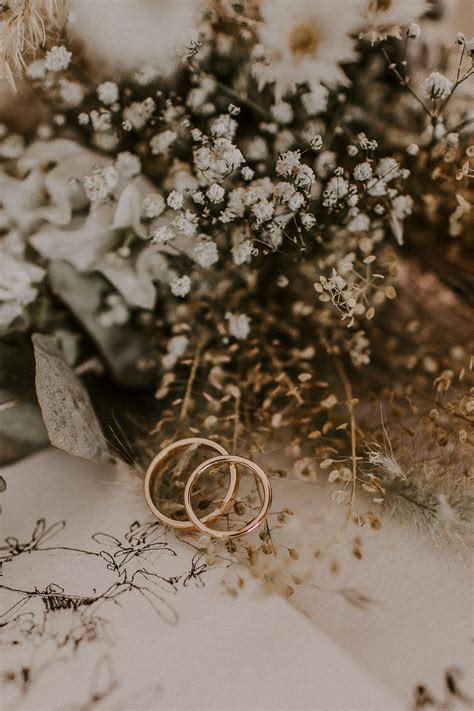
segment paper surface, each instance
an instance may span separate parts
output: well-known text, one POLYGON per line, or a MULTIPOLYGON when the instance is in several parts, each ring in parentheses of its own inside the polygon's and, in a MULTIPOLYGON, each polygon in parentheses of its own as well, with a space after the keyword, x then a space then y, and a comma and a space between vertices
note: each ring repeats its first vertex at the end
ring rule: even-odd
POLYGON ((274 483, 274 506, 284 505, 295 511, 294 522, 285 533, 290 546, 294 540, 304 540, 306 548, 320 553, 314 563, 314 584, 298 586, 288 602, 302 612, 354 659, 409 706, 419 685, 425 688, 434 701, 422 708, 462 709, 471 707, 474 702, 473 674, 473 631, 474 611, 472 555, 451 549, 441 541, 436 544, 416 529, 409 520, 403 523, 385 513, 380 529, 374 530, 366 523, 363 527, 345 526, 345 508, 333 505, 329 488, 321 484, 311 485, 294 481, 281 480, 274 483), (451 673, 459 689, 459 696, 450 694, 447 677, 451 673))
POLYGON ((158 525, 145 506, 137 479, 51 449, 2 471, 9 485, 2 499, 3 513, 0 518, 2 573, 0 580, 0 674, 3 709, 221 709, 398 710, 407 706, 385 689, 321 631, 278 596, 265 596, 250 578, 235 598, 230 595, 221 582, 229 572, 223 565, 207 568, 201 555, 158 525))

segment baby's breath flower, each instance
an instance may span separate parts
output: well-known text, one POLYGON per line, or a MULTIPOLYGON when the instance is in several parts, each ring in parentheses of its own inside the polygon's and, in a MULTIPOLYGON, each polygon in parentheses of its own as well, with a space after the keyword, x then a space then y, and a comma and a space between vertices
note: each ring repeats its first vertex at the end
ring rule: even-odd
POLYGON ((310 140, 310 145, 313 151, 318 151, 322 148, 323 144, 323 140, 322 136, 318 134, 318 135, 313 136, 310 140))
POLYGON ((105 132, 110 130, 112 126, 112 115, 110 111, 102 110, 98 111, 93 109, 90 113, 90 117, 94 130, 100 132, 105 132))
POLYGON ((225 189, 217 183, 214 183, 207 189, 206 194, 210 202, 215 204, 220 202, 224 199, 225 193, 225 189))
POLYGON ((396 217, 400 219, 404 219, 412 213, 412 209, 414 202, 410 195, 399 195, 392 200, 392 204, 394 213, 396 217))
POLYGON ((38 291, 35 285, 42 281, 46 272, 41 268, 3 251, 0 261, 0 329, 8 327, 14 320, 22 315, 26 306, 36 299, 38 291))
POLYGON ((215 140, 212 146, 202 146, 194 150, 193 154, 195 167, 199 171, 205 173, 211 172, 217 176, 225 176, 242 165, 245 161, 241 151, 227 138, 222 137, 215 140))
POLYGON ((246 142, 246 148, 245 153, 248 161, 262 161, 266 159, 268 154, 268 148, 267 144, 265 140, 262 136, 255 136, 246 142))
POLYGON ((301 97, 301 102, 309 116, 314 116, 325 111, 326 110, 329 96, 329 92, 327 88, 321 84, 314 84, 310 92, 304 93, 301 97))
POLYGON ((240 265, 244 263, 249 262, 253 253, 253 243, 249 240, 245 240, 239 244, 234 245, 232 249, 233 260, 236 265, 240 265))
POLYGON ((227 138, 220 138, 215 141, 214 150, 215 155, 218 161, 222 160, 227 168, 227 170, 233 170, 239 167, 244 161, 241 151, 227 138))
POLYGON ((399 167, 400 169, 399 163, 395 159, 390 157, 386 157, 381 160, 378 164, 375 171, 376 175, 383 179, 386 182, 388 182, 399 176, 400 172, 399 167))
POLYGON ((474 37, 472 38, 471 38, 465 42, 465 50, 468 57, 473 58, 474 56, 474 37))
POLYGON ((184 196, 180 192, 176 191, 171 191, 167 198, 167 204, 170 208, 174 210, 178 210, 182 208, 184 200, 184 196))
POLYGON ((141 102, 132 102, 130 106, 126 107, 123 113, 124 121, 130 123, 132 127, 138 130, 142 129, 152 115, 156 108, 156 102, 150 97, 141 102))
POLYGON ((201 142, 204 138, 204 135, 201 130, 197 128, 193 128, 191 131, 191 136, 193 141, 197 142, 201 142))
POLYGON ((119 95, 119 89, 116 83, 111 81, 107 81, 100 84, 97 88, 97 95, 102 104, 107 105, 113 104, 118 101, 119 95))
POLYGON ((167 153, 170 147, 177 138, 177 133, 172 130, 166 130, 157 134, 151 139, 150 143, 151 151, 153 155, 158 155, 167 153))
POLYGON ((37 135, 39 139, 44 140, 50 140, 53 136, 53 132, 54 134, 53 128, 48 124, 40 124, 37 129, 37 135))
POLYGON ((228 322, 228 328, 229 334, 239 340, 245 340, 248 336, 250 332, 250 319, 247 314, 243 313, 237 314, 231 312, 227 312, 225 317, 228 322))
POLYGON ((333 206, 339 201, 347 195, 349 188, 349 183, 345 178, 333 176, 329 181, 324 192, 325 201, 323 202, 328 206, 333 206))
POLYGON ((171 291, 173 295, 178 297, 183 298, 190 292, 191 286, 191 278, 187 275, 180 276, 175 276, 171 279, 170 286, 171 291))
POLYGON ((453 85, 452 81, 450 80, 444 75, 436 71, 431 73, 425 81, 425 90, 430 99, 435 100, 444 99, 448 97, 452 91, 453 85))
POLYGON ((45 67, 48 71, 57 72, 64 70, 68 67, 73 54, 67 50, 63 45, 60 46, 53 46, 46 54, 45 63, 45 67))
POLYGON ((378 145, 377 141, 374 139, 370 139, 365 135, 366 134, 362 132, 357 135, 358 142, 362 150, 373 151, 377 149, 378 145))
POLYGON ((256 218, 257 222, 261 223, 269 221, 273 217, 274 211, 274 207, 272 203, 265 199, 264 199, 252 205, 252 211, 256 218))
POLYGON ((335 169, 336 165, 336 154, 332 151, 322 151, 317 157, 315 163, 315 168, 316 172, 319 177, 326 177, 335 169))
POLYGON ((300 216, 301 223, 303 227, 307 230, 309 230, 313 228, 316 223, 316 218, 314 214, 310 213, 302 213, 300 216))
POLYGON ((31 62, 26 69, 26 73, 29 78, 33 80, 40 80, 44 78, 46 74, 46 61, 43 59, 38 59, 31 62))
POLYGON ((139 157, 128 151, 118 153, 115 166, 121 176, 126 179, 129 179, 137 175, 141 172, 141 163, 139 157))
POLYGON ((21 135, 12 133, 4 139, 0 145, 0 156, 8 160, 13 159, 19 158, 25 151, 25 143, 24 139, 21 135))
POLYGON ((193 201, 197 204, 204 205, 206 201, 206 199, 204 194, 201 190, 197 190, 193 192, 192 197, 193 201))
POLYGON ((196 233, 198 225, 198 218, 196 214, 189 210, 186 210, 184 213, 182 212, 177 215, 174 220, 173 223, 177 230, 186 236, 190 237, 196 233))
POLYGON ((273 189, 273 195, 276 200, 280 200, 283 202, 287 202, 294 194, 296 190, 294 186, 290 183, 285 181, 281 181, 276 184, 273 189))
POLYGON ((406 31, 406 35, 408 38, 415 39, 419 37, 421 33, 421 29, 419 25, 417 23, 411 22, 406 31))
POLYGON ((293 110, 291 104, 285 101, 281 101, 271 106, 271 113, 274 120, 283 125, 291 123, 293 119, 293 110))
POLYGON ((420 149, 417 143, 412 143, 408 145, 406 150, 408 154, 412 156, 416 156, 419 153, 420 149))
POLYGON ((289 199, 288 203, 288 207, 292 212, 296 212, 301 209, 305 203, 306 199, 303 193, 299 192, 295 192, 293 196, 289 199))
POLYGON ((218 262, 219 257, 216 244, 213 241, 206 238, 201 238, 196 244, 193 251, 195 260, 200 267, 207 268, 218 262))
POLYGON ((113 167, 109 167, 101 168, 99 167, 94 169, 90 175, 86 176, 83 181, 84 190, 88 198, 91 202, 95 202, 103 200, 108 197, 117 186, 119 177, 117 170, 113 167))
POLYGON ((231 139, 235 136, 238 126, 237 122, 227 114, 222 114, 212 121, 210 128, 211 135, 216 138, 224 137, 231 139))
POLYGON ((285 153, 283 153, 278 157, 276 165, 276 174, 284 176, 290 176, 299 168, 301 156, 300 151, 288 151, 285 153))
POLYGON ((158 193, 149 193, 143 198, 142 205, 142 210, 145 217, 150 219, 155 218, 162 214, 165 208, 165 201, 163 197, 158 193))
POLYGON ((315 181, 315 175, 313 170, 307 165, 303 163, 298 169, 294 181, 296 186, 307 191, 310 190, 315 181))
POLYGON ((66 79, 61 79, 59 83, 59 90, 61 98, 68 107, 76 107, 81 103, 84 97, 84 91, 81 85, 76 82, 73 82, 66 79))
POLYGON ((357 213, 351 220, 348 225, 349 232, 356 233, 362 232, 368 230, 370 226, 370 219, 366 214, 362 213, 357 213))
POLYGON ((386 194, 386 189, 387 187, 385 181, 379 178, 374 177, 367 182, 367 190, 368 194, 374 197, 380 197, 386 194))
POLYGON ((153 232, 151 240, 155 244, 166 245, 174 239, 175 235, 172 229, 167 225, 165 225, 158 228, 153 232))
POLYGON ((372 168, 369 162, 363 162, 356 165, 353 172, 353 176, 355 180, 361 181, 365 181, 369 179, 372 175, 372 168))
POLYGON ((246 166, 244 166, 241 171, 241 175, 244 180, 249 181, 254 177, 254 172, 250 167, 246 166))

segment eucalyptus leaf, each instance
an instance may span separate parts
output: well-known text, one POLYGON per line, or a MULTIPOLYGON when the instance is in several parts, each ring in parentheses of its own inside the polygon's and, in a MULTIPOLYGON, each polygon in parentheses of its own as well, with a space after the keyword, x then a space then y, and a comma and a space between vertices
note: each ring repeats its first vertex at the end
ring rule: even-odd
POLYGON ((86 388, 67 363, 57 344, 55 337, 36 334, 32 336, 36 363, 36 385, 37 395, 51 444, 71 454, 98 461, 110 461, 110 457, 102 430, 96 417, 86 388))
POLYGON ((107 362, 116 380, 121 384, 127 386, 142 386, 151 385, 157 376, 153 369, 141 370, 138 364, 151 358, 151 348, 149 340, 144 333, 128 325, 114 325, 106 328, 99 321, 97 316, 103 301, 103 296, 111 289, 108 283, 100 274, 81 274, 72 266, 66 262, 54 261, 49 264, 48 274, 52 289, 68 307, 94 341, 97 347, 107 362))
POLYGON ((13 342, 6 342, 0 343, 0 465, 11 463, 47 446, 49 442, 48 434, 44 425, 40 408, 36 399, 34 379, 34 357, 31 342, 24 340, 13 342))

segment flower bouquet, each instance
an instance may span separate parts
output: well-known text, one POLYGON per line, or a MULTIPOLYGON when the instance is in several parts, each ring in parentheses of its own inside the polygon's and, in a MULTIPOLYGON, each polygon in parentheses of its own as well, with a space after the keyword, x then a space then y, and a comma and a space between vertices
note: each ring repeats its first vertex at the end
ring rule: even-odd
MULTIPOLYGON (((272 474, 327 482, 335 506, 345 507, 349 523, 379 527, 385 515, 404 515, 442 540, 466 546, 472 523, 472 461, 474 398, 472 375, 473 111, 474 40, 459 33, 448 47, 435 36, 442 5, 424 0, 278 0, 155 2, 161 19, 146 63, 137 47, 133 72, 119 64, 99 72, 78 29, 85 8, 51 0, 11 0, 0 8, 1 64, 4 80, 41 107, 35 129, 22 133, 1 125, 0 154, 0 448, 3 464, 26 455, 50 442, 74 454, 99 460, 124 459, 140 470, 153 451, 178 437, 206 436, 255 454, 279 448, 272 474)), ((260 537, 263 553, 273 552, 269 526, 260 537)), ((292 512, 282 511, 277 519, 281 525, 292 512)))

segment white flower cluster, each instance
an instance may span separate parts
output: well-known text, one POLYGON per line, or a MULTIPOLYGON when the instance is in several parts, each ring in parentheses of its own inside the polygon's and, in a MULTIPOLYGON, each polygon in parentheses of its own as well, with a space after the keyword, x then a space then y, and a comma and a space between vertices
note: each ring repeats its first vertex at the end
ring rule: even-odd
MULTIPOLYGON (((367 76, 355 65, 364 48, 364 36, 376 42, 389 36, 402 38, 407 45, 421 36, 418 20, 427 8, 426 0, 298 0, 298 13, 291 1, 259 0, 257 24, 243 3, 240 31, 215 30, 213 13, 205 17, 199 39, 190 41, 178 80, 169 76, 179 62, 161 25, 157 29, 157 62, 137 64, 126 80, 103 80, 94 88, 76 78, 69 49, 56 45, 28 65, 28 78, 60 106, 49 127, 44 127, 30 146, 17 134, 0 133, 0 159, 8 164, 1 174, 2 210, 8 214, 5 231, 18 230, 25 245, 44 262, 55 259, 65 260, 81 273, 101 273, 107 284, 97 320, 104 328, 127 323, 132 309, 151 311, 162 293, 171 293, 173 308, 185 311, 191 300, 177 306, 176 299, 219 295, 236 283, 257 289, 260 277, 283 289, 292 281, 279 262, 281 253, 303 279, 314 281, 327 322, 359 324, 348 339, 354 364, 366 363, 370 351, 359 321, 372 319, 376 305, 391 297, 387 259, 378 259, 389 239, 404 243, 403 221, 417 208, 417 195, 406 194, 410 173, 431 143, 452 162, 463 136, 440 116, 458 83, 437 71, 430 72, 416 106, 432 112, 425 128, 412 132, 398 149, 395 129, 384 142, 384 127, 375 128, 371 101, 392 101, 385 111, 398 110, 379 77, 380 65, 365 64, 367 76), (260 266, 271 253, 279 267, 273 271, 260 266), (74 129, 78 140, 66 139, 74 129), (347 89, 354 75, 354 92, 347 89)), ((22 256, 14 255, 18 289, 3 287, 18 313, 34 299, 44 272, 33 272, 22 256)), ((244 304, 222 309, 228 336, 242 341, 249 337, 251 321, 244 304)), ((457 197, 458 209, 450 216, 450 234, 458 234, 469 208, 457 197)), ((413 86, 404 64, 387 64, 401 85, 413 86)), ((474 44, 459 34, 457 40, 463 61, 473 56, 474 44)), ((172 3, 162 17, 183 18, 183 3, 172 3)), ((177 341, 163 358, 175 363, 184 341, 177 341)), ((176 26, 168 29, 176 44, 176 26)))
POLYGON ((7 328, 19 317, 23 315, 25 307, 35 301, 38 293, 38 285, 43 279, 45 275, 44 269, 28 262, 19 255, 11 254, 0 245, 1 258, 0 263, 0 332, 7 328))
POLYGON ((113 166, 107 167, 98 167, 94 168, 90 175, 85 176, 83 182, 84 188, 86 195, 91 202, 95 202, 103 200, 110 196, 113 191, 118 185, 119 175, 118 171, 113 166))
POLYGON ((453 88, 453 82, 440 72, 435 71, 428 76, 425 82, 425 89, 428 96, 431 100, 442 100, 447 98, 450 94, 453 88))

